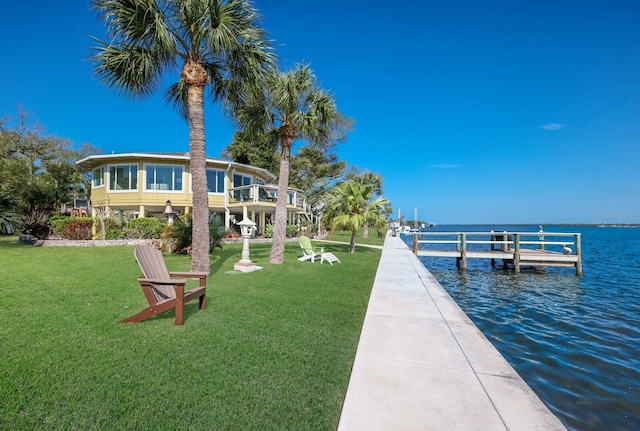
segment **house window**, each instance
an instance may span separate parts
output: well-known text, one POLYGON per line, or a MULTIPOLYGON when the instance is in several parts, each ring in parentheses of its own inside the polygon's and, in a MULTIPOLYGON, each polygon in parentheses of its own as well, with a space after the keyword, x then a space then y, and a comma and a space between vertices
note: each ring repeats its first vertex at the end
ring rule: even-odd
POLYGON ((241 174, 234 173, 233 178, 233 183, 234 187, 238 187, 252 184, 252 177, 243 175, 241 174))
POLYGON ((92 171, 92 184, 93 188, 96 188, 104 186, 104 167, 99 167, 101 168, 97 168, 92 171))
POLYGON ((183 166, 177 165, 163 165, 147 164, 145 167, 146 178, 145 185, 145 190, 152 191, 183 191, 183 166))
POLYGON ((130 191, 137 190, 138 186, 138 166, 134 164, 135 165, 115 165, 109 166, 109 190, 113 191, 118 190, 128 190, 130 191))
POLYGON ((207 168, 206 173, 207 176, 208 190, 209 193, 224 193, 225 179, 225 171, 215 169, 207 168))
MULTIPOLYGON (((252 184, 252 177, 243 175, 242 174, 234 173, 233 178, 233 184, 234 188, 244 186, 248 186, 252 184)), ((239 201, 248 200, 252 198, 251 193, 251 188, 246 187, 240 190, 234 190, 234 198, 239 201)))

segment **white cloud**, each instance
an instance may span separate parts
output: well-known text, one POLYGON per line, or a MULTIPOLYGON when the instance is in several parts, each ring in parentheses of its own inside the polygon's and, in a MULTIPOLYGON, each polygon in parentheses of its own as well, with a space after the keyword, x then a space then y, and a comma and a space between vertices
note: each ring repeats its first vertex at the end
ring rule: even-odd
POLYGON ((555 123, 548 123, 541 126, 542 129, 547 130, 553 131, 562 129, 564 126, 563 124, 555 123))

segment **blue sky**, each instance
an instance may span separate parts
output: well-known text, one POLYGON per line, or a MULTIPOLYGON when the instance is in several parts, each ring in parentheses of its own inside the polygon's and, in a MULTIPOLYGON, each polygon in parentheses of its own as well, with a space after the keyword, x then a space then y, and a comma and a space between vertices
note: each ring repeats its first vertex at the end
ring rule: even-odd
MULTIPOLYGON (((342 112, 355 120, 355 129, 337 151, 342 160, 383 175, 385 195, 392 200, 395 216, 399 209, 411 219, 416 207, 420 219, 444 224, 467 223, 640 223, 640 3, 634 0, 598 1, 430 1, 394 3, 386 1, 330 0, 319 2, 296 0, 259 0, 254 3, 262 15, 263 25, 276 42, 282 70, 300 62, 310 63, 323 87, 332 91, 342 112)), ((86 1, 56 2, 34 0, 8 3, 0 15, 0 36, 3 58, 0 64, 0 116, 15 115, 18 103, 45 127, 47 133, 70 139, 76 144, 90 143, 106 152, 157 151, 188 151, 188 128, 159 93, 143 101, 131 101, 109 90, 94 78, 88 57, 92 43, 89 34, 104 38, 104 28, 86 1)), ((230 141, 235 127, 214 104, 205 104, 207 154, 216 158, 230 141)))

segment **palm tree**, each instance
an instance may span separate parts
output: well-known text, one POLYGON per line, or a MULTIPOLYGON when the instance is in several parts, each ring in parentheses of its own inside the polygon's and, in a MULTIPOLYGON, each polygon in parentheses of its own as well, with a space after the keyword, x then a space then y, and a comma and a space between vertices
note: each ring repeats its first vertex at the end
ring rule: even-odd
POLYGON ((256 95, 254 101, 238 112, 238 122, 249 134, 278 136, 281 152, 273 240, 269 261, 275 264, 283 263, 286 237, 288 191, 291 149, 295 140, 305 140, 318 147, 326 147, 332 144, 338 136, 350 127, 350 121, 343 118, 337 110, 333 97, 326 91, 318 87, 316 77, 307 65, 298 65, 292 70, 285 73, 275 73, 267 77, 265 84, 264 91, 256 95))
POLYGON ((263 30, 257 26, 257 13, 247 0, 93 0, 93 5, 107 25, 111 41, 107 42, 94 38, 98 45, 92 58, 98 77, 110 87, 128 96, 141 98, 155 91, 160 84, 164 75, 172 71, 179 74, 179 80, 166 91, 165 96, 188 122, 190 131, 189 138, 193 196, 193 244, 191 270, 210 272, 208 221, 209 216, 206 174, 206 158, 203 99, 205 87, 210 86, 212 98, 222 103, 227 113, 232 113, 243 100, 243 91, 258 80, 274 64, 274 57, 263 30))
POLYGON ((332 229, 339 230, 348 230, 352 232, 350 243, 350 252, 355 253, 355 243, 357 231, 366 224, 377 226, 385 225, 386 219, 383 211, 390 203, 388 199, 382 196, 375 197, 375 186, 372 184, 366 184, 356 181, 347 181, 338 185, 332 190, 325 215, 332 229))
MULTIPOLYGON (((382 177, 378 174, 367 170, 361 173, 356 169, 354 171, 346 175, 347 180, 358 182, 364 185, 369 184, 373 186, 374 191, 374 195, 379 196, 383 195, 382 187, 383 183, 382 177)), ((363 229, 362 238, 368 238, 368 231, 369 223, 364 222, 363 229)))

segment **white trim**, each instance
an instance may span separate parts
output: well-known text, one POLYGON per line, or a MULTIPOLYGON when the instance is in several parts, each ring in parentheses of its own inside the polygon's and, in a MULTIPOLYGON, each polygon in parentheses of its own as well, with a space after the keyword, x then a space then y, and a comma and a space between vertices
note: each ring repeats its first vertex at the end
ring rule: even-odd
MULTIPOLYGON (((81 165, 90 162, 104 161, 106 164, 111 159, 124 159, 131 158, 136 159, 139 163, 142 159, 163 160, 179 160, 184 161, 190 165, 190 158, 189 153, 178 153, 174 154, 164 153, 135 153, 130 153, 91 155, 77 161, 75 165, 81 165)), ((249 165, 226 160, 218 159, 206 157, 206 165, 219 165, 224 169, 230 166, 248 171, 254 172, 259 175, 275 180, 276 176, 272 173, 265 169, 249 165)))

